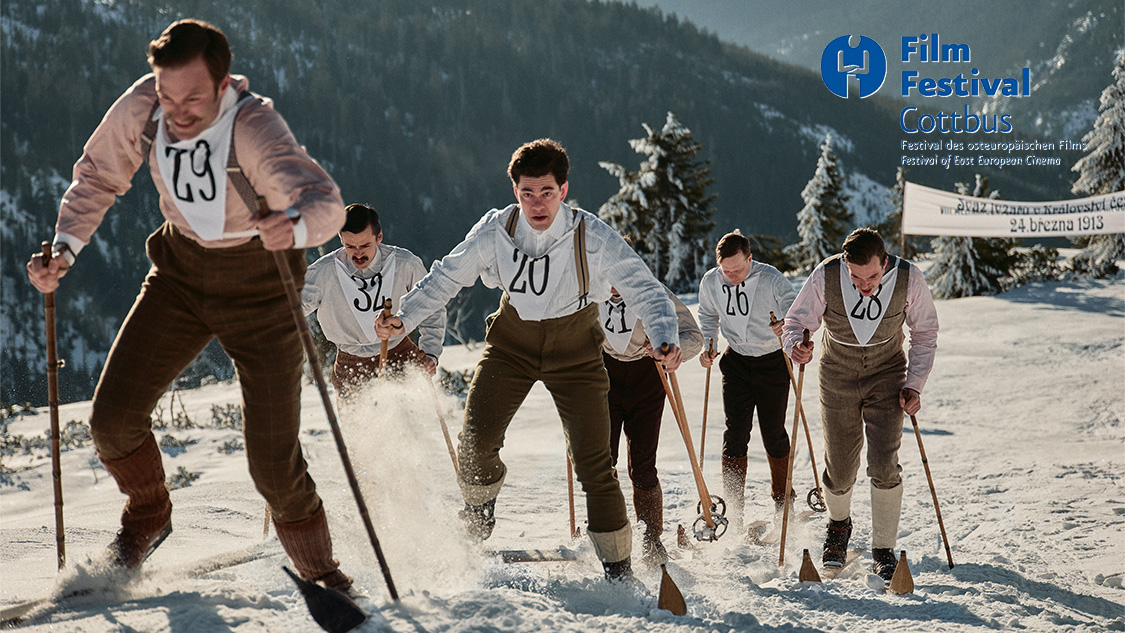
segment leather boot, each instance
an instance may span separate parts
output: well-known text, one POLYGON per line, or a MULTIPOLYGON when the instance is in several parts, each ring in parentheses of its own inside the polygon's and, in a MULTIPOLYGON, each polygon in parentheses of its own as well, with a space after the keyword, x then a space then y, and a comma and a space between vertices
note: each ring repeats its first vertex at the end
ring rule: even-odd
POLYGON ((128 499, 121 515, 121 529, 107 550, 111 561, 118 566, 128 568, 138 567, 163 541, 171 531, 171 504, 160 453, 154 436, 150 433, 141 446, 128 456, 115 460, 102 459, 102 463, 115 480, 121 492, 127 495, 128 499))
POLYGON ((663 530, 663 497, 659 483, 655 486, 647 489, 633 488, 633 499, 637 520, 645 523, 646 527, 642 542, 642 560, 648 567, 655 567, 667 562, 668 558, 666 550, 661 541, 661 537, 663 530))
POLYGON ((730 523, 730 528, 737 533, 741 532, 743 521, 745 490, 745 484, 748 458, 744 456, 740 457, 728 457, 724 455, 722 459, 722 467, 724 495, 727 505, 727 518, 730 523))
MULTIPOLYGON (((786 481, 788 477, 788 471, 789 459, 788 455, 776 458, 767 455, 771 476, 771 497, 775 504, 775 510, 780 511, 784 509, 785 497, 786 481)), ((793 501, 797 498, 794 491, 791 487, 788 491, 791 501, 790 505, 791 511, 794 506, 793 501)))
POLYGON ((298 573, 302 578, 341 591, 346 591, 352 586, 352 579, 339 570, 339 563, 332 555, 332 544, 325 513, 322 505, 313 515, 306 519, 293 523, 274 522, 277 535, 287 555, 293 563, 298 573))

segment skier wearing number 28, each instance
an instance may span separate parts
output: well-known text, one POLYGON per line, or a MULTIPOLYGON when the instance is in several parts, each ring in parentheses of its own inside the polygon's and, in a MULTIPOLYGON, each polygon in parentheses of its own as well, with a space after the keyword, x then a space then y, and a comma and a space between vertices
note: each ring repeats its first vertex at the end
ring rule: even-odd
POLYGON ((631 579, 631 531, 624 499, 611 459, 608 400, 609 383, 601 354, 603 335, 597 304, 610 298, 612 284, 643 319, 656 351, 654 356, 673 371, 681 364, 675 308, 662 287, 639 257, 616 232, 592 214, 566 205, 569 162, 565 150, 557 142, 544 138, 522 145, 513 155, 507 171, 518 203, 488 212, 451 253, 432 266, 430 272, 403 299, 396 316, 378 320, 375 328, 382 339, 411 329, 479 278, 487 285, 504 290, 499 309, 487 318, 486 345, 470 386, 458 453, 460 481, 465 507, 461 514, 472 537, 486 540, 495 526, 494 509, 507 470, 499 455, 507 427, 534 383, 541 380, 553 397, 561 419, 569 453, 586 496, 588 532, 608 578, 631 579))
POLYGON ((298 443, 303 351, 273 251, 283 251, 300 289, 305 265, 304 247, 330 240, 344 222, 344 208, 337 185, 300 145, 268 100, 249 93, 247 78, 228 74, 232 56, 225 35, 211 24, 184 19, 171 25, 148 47, 152 73, 138 80, 114 103, 88 141, 59 207, 54 258, 33 257, 27 268, 32 283, 42 292, 53 292, 116 199, 130 188, 133 175, 145 164, 156 186, 165 223, 145 242, 152 265, 110 351, 93 398, 90 426, 98 456, 128 499, 121 516, 121 528, 108 551, 113 564, 134 569, 171 533, 172 508, 160 452, 151 429, 151 412, 170 384, 214 338, 233 359, 242 391, 245 447, 251 478, 269 505, 281 544, 303 578, 345 590, 352 583, 334 560, 325 512, 298 443), (258 195, 273 212, 263 217, 258 212, 258 195))
POLYGON ((785 318, 784 341, 795 364, 809 363, 813 357, 813 343, 806 348, 801 342, 804 328, 815 332, 823 322, 825 329, 819 367, 820 396, 826 457, 823 477, 829 520, 823 556, 824 567, 837 568, 845 563, 852 528, 851 502, 865 436, 867 440, 867 473, 871 481, 873 571, 889 583, 897 563, 894 553, 902 502, 902 483, 898 452, 902 440, 903 414, 915 415, 921 407, 920 394, 933 365, 937 345, 938 319, 932 296, 920 270, 912 263, 887 254, 882 238, 872 229, 856 229, 844 240, 843 253, 826 259, 813 270, 785 318), (903 323, 910 328, 909 354, 903 353, 903 323))
MULTIPOLYGON (((771 474, 771 497, 779 510, 784 506, 790 446, 785 424, 790 381, 779 339, 780 322, 771 326, 769 314, 784 315, 797 295, 790 283, 774 266, 753 261, 749 240, 736 230, 722 237, 716 247, 717 266, 704 275, 699 288, 699 321, 705 338, 717 340, 720 329, 729 346, 719 362, 726 427, 722 452, 722 466, 724 490, 734 528, 740 530, 744 504, 744 492, 753 413, 757 409, 760 432, 771 474)), ((710 367, 715 357, 705 350, 700 356, 701 366, 710 367)))
MULTIPOLYGON (((337 393, 345 401, 368 379, 378 374, 381 342, 375 334, 374 322, 383 309, 384 299, 390 298, 393 306, 427 273, 422 261, 408 250, 384 243, 378 213, 367 204, 350 204, 346 210, 346 221, 339 234, 342 246, 311 264, 306 274, 302 302, 306 316, 315 310, 325 337, 338 347, 331 380, 337 393)), ((400 370, 407 364, 416 364, 432 376, 436 371, 437 361, 442 351, 445 328, 445 312, 439 310, 419 325, 419 345, 415 345, 402 331, 389 341, 388 364, 400 370)))

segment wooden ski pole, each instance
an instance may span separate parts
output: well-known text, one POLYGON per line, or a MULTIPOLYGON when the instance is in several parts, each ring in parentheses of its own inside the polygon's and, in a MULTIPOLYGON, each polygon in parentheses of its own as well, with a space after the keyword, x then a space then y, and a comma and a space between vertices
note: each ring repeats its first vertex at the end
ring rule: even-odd
MULTIPOLYGON (((294 279, 284 251, 272 251, 288 300, 290 308, 308 360, 313 378, 317 386, 339 454, 365 528, 376 555, 391 597, 396 603, 400 600, 373 526, 367 506, 361 492, 331 400, 308 325, 304 317, 300 297, 297 292, 294 279)), ((260 196, 257 200, 260 217, 267 217, 271 212, 264 198, 260 196)))
MULTIPOLYGON (((703 411, 699 459, 700 467, 702 468, 704 461, 707 420, 708 414, 709 393, 711 373, 712 368, 708 366, 706 371, 705 388, 705 395, 703 405, 703 411)), ((710 356, 714 351, 714 340, 712 337, 709 341, 707 352, 710 356)))
MULTIPOLYGON (((381 340, 379 369, 381 376, 386 377, 386 367, 388 355, 388 340, 385 339, 381 340)), ((392 305, 390 297, 384 299, 382 317, 386 319, 393 315, 392 314, 391 309, 392 305)))
MULTIPOLYGON (((802 407, 801 397, 806 363, 801 363, 795 395, 796 400, 792 436, 791 447, 788 464, 786 490, 783 513, 779 553, 779 567, 783 567, 786 540, 788 519, 790 507, 790 496, 788 492, 792 486, 793 468, 797 444, 795 440, 802 407)), ((803 333, 803 344, 807 347, 810 341, 810 331, 806 328, 803 333)))
POLYGON ((442 409, 437 390, 432 381, 427 378, 426 381, 428 385, 434 401, 436 410, 443 434, 445 442, 453 464, 455 475, 459 477, 459 470, 456 451, 455 451, 442 409))
POLYGON ((694 449, 679 393, 678 383, 674 372, 666 372, 657 359, 656 364, 667 396, 672 406, 674 416, 686 446, 696 485, 700 497, 703 517, 708 528, 714 532, 716 525, 711 513, 711 498, 695 456, 694 449))
POLYGON ((572 461, 568 452, 566 458, 567 483, 568 493, 570 531, 570 535, 573 540, 581 535, 576 523, 574 488, 573 482, 574 478, 572 461))
POLYGON ((926 474, 934 505, 936 514, 948 561, 949 569, 953 569, 954 563, 952 558, 951 549, 944 525, 935 488, 921 436, 919 427, 915 415, 910 415, 911 420, 915 436, 920 450, 921 458, 926 474))
MULTIPOLYGON (((61 475, 61 460, 58 382, 58 370, 65 364, 58 360, 55 321, 55 299, 53 291, 44 294, 45 327, 46 341, 48 398, 50 429, 50 446, 52 465, 52 475, 54 491, 54 502, 58 569, 62 570, 65 566, 66 555, 65 550, 65 541, 63 493, 61 475)), ((44 268, 50 263, 52 256, 52 245, 45 241, 41 243, 44 268)))
MULTIPOLYGON (((811 508, 818 512, 825 511, 824 500, 821 486, 819 478, 819 473, 815 459, 815 451, 813 445, 805 411, 802 406, 800 410, 800 415, 808 446, 810 453, 810 460, 814 476, 815 488, 815 494, 818 500, 819 506, 811 508)), ((791 380, 791 385, 796 393, 797 385, 791 362, 788 356, 784 356, 784 358, 788 373, 791 380)), ((770 315, 771 325, 778 323, 775 315, 771 310, 770 315)), ((779 342, 783 344, 781 336, 777 335, 779 342)))

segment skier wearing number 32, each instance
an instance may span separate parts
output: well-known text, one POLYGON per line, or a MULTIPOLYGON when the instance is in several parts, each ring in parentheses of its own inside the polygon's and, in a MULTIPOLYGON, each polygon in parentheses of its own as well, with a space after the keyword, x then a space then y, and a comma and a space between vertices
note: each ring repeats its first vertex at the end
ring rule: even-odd
MULTIPOLYGON (((779 511, 784 505, 790 446, 785 421, 790 384, 788 371, 775 328, 780 332, 780 322, 771 326, 770 313, 785 314, 797 295, 790 282, 773 266, 752 260, 750 241, 737 230, 722 237, 716 248, 717 266, 706 273, 699 284, 699 320, 705 339, 717 339, 720 329, 729 346, 719 362, 726 427, 722 452, 723 484, 733 529, 741 534, 748 447, 752 426, 752 416, 757 408, 760 432, 771 473, 771 497, 779 511)), ((701 366, 710 367, 716 357, 705 350, 700 356, 701 366)))
POLYGON ((879 233, 866 228, 853 231, 844 241, 842 254, 828 258, 813 270, 785 318, 784 344, 796 364, 808 363, 813 357, 811 341, 807 348, 801 342, 804 328, 815 332, 823 322, 826 328, 819 370, 820 394, 826 456, 823 479, 829 518, 822 564, 829 569, 844 566, 852 528, 851 501, 865 435, 867 439, 867 473, 871 480, 872 531, 871 540, 873 571, 889 583, 896 566, 895 547, 902 502, 902 483, 898 452, 902 440, 903 414, 914 415, 920 410, 920 393, 933 366, 937 346, 938 320, 932 296, 920 270, 914 264, 888 254, 879 233), (903 323, 910 328, 909 354, 903 354, 903 323))
MULTIPOLYGON (((305 316, 315 311, 325 337, 338 347, 332 374, 332 382, 342 403, 347 403, 363 383, 379 374, 380 339, 375 335, 374 324, 388 297, 396 307, 402 298, 427 272, 422 260, 406 249, 385 244, 378 213, 367 204, 350 204, 346 210, 346 221, 339 234, 342 246, 314 262, 307 270, 302 298, 305 316)), ((442 351, 445 331, 445 312, 439 310, 418 325, 419 341, 417 347, 402 331, 390 339, 387 359, 390 368, 400 370, 407 364, 417 365, 432 376, 436 371, 437 361, 442 351)))
POLYGON ((615 231, 592 214, 567 205, 569 161, 565 149, 552 139, 542 139, 522 145, 513 155, 507 171, 518 203, 486 213, 452 252, 433 265, 430 271, 403 300, 396 315, 376 321, 376 333, 384 339, 411 329, 479 278, 487 285, 503 290, 499 309, 487 318, 486 345, 469 389, 458 454, 460 484, 465 506, 461 514, 471 537, 482 541, 490 536, 495 525, 494 508, 507 471, 499 455, 507 428, 534 383, 542 381, 555 401, 577 476, 586 495, 589 536, 610 580, 631 580, 631 533, 625 502, 612 462, 610 443, 609 383, 601 353, 604 338, 597 305, 608 299, 615 286, 646 326, 658 360, 671 372, 681 364, 676 311, 665 290, 640 258, 615 231))

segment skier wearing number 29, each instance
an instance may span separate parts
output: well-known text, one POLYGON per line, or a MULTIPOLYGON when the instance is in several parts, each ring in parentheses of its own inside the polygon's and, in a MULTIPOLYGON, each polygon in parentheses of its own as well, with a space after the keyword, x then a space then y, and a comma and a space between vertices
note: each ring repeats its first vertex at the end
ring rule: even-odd
POLYGON ((853 231, 844 241, 842 254, 826 259, 813 270, 785 318, 784 342, 795 364, 809 363, 813 356, 812 343, 806 348, 801 342, 804 328, 815 332, 823 322, 826 328, 819 366, 820 395, 826 457, 823 479, 829 519, 823 557, 825 568, 838 568, 845 563, 852 528, 851 501, 865 435, 867 440, 867 473, 871 481, 873 571, 889 583, 897 563, 894 553, 902 502, 902 483, 898 452, 902 440, 903 414, 914 415, 921 409, 920 393, 933 366, 937 346, 938 320, 932 296, 921 272, 913 263, 888 255, 879 233, 866 228, 853 231), (909 354, 903 354, 903 323, 910 328, 909 354))
MULTIPOLYGON (((333 387, 345 403, 366 380, 379 374, 380 341, 375 334, 374 321, 383 310, 384 299, 391 299, 393 307, 427 272, 421 260, 408 250, 386 244, 377 212, 368 205, 352 204, 347 207, 345 223, 339 234, 342 246, 309 265, 301 301, 306 316, 315 310, 325 337, 338 347, 332 374, 333 387)), ((399 371, 406 365, 416 365, 431 375, 436 372, 437 362, 442 350, 445 330, 445 313, 439 310, 419 325, 419 344, 415 345, 403 331, 389 341, 388 364, 399 371)))
MULTIPOLYGON (((699 322, 705 338, 717 340, 720 329, 729 346, 719 362, 726 427, 722 452, 723 484, 733 529, 741 531, 752 416, 757 408, 760 433, 771 474, 771 496, 778 511, 784 506, 790 446, 785 421, 790 384, 784 356, 778 338, 780 322, 771 326, 769 314, 784 315, 797 295, 790 282, 773 266, 752 260, 750 241, 736 230, 720 239, 716 248, 717 266, 706 273, 700 282, 699 299, 699 322)), ((701 365, 706 368, 711 366, 716 356, 704 351, 700 356, 701 365)))
POLYGON ((344 206, 335 182, 304 150, 270 102, 249 92, 247 78, 229 73, 232 56, 225 35, 211 23, 183 19, 169 26, 148 48, 152 73, 138 80, 114 103, 86 144, 60 206, 55 239, 56 254, 47 265, 39 254, 27 266, 31 282, 42 292, 53 292, 118 197, 129 190, 134 174, 143 167, 152 175, 165 221, 145 242, 152 266, 113 343, 94 394, 90 426, 98 456, 128 499, 121 516, 121 528, 108 550, 113 564, 136 569, 171 532, 172 505, 150 415, 170 384, 214 338, 234 361, 242 394, 246 454, 252 479, 268 504, 282 545, 302 577, 344 590, 352 584, 333 556, 327 519, 298 442, 303 355, 301 342, 273 252, 281 251, 301 286, 305 264, 305 247, 329 241, 344 221, 344 206), (260 199, 273 211, 263 216, 258 212, 260 199))
POLYGON ((610 298, 612 284, 643 319, 656 351, 654 356, 672 372, 681 362, 675 309, 665 291, 640 258, 613 229, 593 215, 565 204, 569 163, 565 150, 554 140, 542 139, 522 145, 513 155, 507 171, 518 203, 488 212, 452 252, 432 266, 430 272, 403 299, 397 315, 377 321, 376 330, 382 339, 408 330, 442 308, 462 289, 478 280, 504 291, 498 311, 487 317, 486 345, 470 386, 458 453, 460 482, 465 507, 461 514, 472 538, 487 539, 495 526, 494 510, 507 470, 499 455, 507 428, 534 383, 541 380, 552 395, 561 419, 571 459, 586 496, 589 535, 608 579, 631 579, 631 531, 624 498, 611 460, 608 400, 609 382, 601 355, 603 336, 598 304, 610 298))

